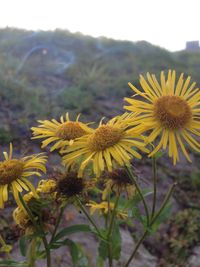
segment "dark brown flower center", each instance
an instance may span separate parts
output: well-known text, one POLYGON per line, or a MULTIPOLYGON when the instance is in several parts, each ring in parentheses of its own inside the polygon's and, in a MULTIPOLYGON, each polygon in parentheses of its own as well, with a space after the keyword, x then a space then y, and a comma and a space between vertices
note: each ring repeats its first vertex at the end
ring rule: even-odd
POLYGON ((83 178, 78 178, 76 172, 70 172, 66 175, 62 175, 64 176, 62 178, 61 176, 57 182, 57 192, 61 195, 67 197, 72 197, 80 194, 83 192, 85 185, 83 178))
POLYGON ((0 185, 10 184, 13 181, 21 177, 22 173, 23 173, 23 169, 24 165, 23 161, 15 159, 11 159, 9 160, 5 160, 7 161, 0 162, 0 185))
POLYGON ((155 102, 154 107, 154 114, 155 118, 159 120, 162 126, 169 129, 180 129, 185 127, 190 121, 192 117, 192 113, 191 109, 186 100, 183 99, 178 96, 162 96, 155 102))
POLYGON ((110 179, 116 184, 119 186, 124 186, 128 185, 133 184, 133 183, 128 174, 126 170, 122 168, 118 168, 120 169, 115 169, 114 171, 109 173, 108 175, 109 179, 110 179))

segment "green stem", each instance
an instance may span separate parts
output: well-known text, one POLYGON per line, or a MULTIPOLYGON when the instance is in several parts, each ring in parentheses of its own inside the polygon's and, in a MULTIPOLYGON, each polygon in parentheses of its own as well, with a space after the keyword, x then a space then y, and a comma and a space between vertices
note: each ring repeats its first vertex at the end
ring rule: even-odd
POLYGON ((116 199, 114 207, 112 213, 110 224, 108 232, 108 238, 111 236, 114 223, 115 215, 116 215, 116 211, 118 204, 120 196, 119 194, 116 199))
MULTIPOLYGON (((173 192, 176 185, 176 183, 174 183, 170 188, 160 208, 151 221, 149 226, 151 227, 155 222, 162 212, 169 200, 173 192)), ((149 233, 149 229, 147 229, 143 234, 141 238, 139 240, 135 247, 133 252, 132 253, 127 262, 124 266, 124 267, 128 267, 131 262, 132 261, 140 246, 148 234, 149 233)))
POLYGON ((50 251, 46 237, 45 235, 43 238, 42 238, 46 253, 47 259, 47 267, 51 267, 51 255, 50 251))
POLYGON ((100 237, 102 237, 101 232, 100 232, 98 227, 92 217, 90 216, 85 208, 82 203, 79 197, 77 196, 76 195, 76 199, 81 210, 87 218, 89 221, 93 226, 100 237))
POLYGON ((28 267, 35 267, 35 252, 36 244, 36 240, 37 239, 33 238, 30 244, 29 250, 28 253, 28 267))
POLYGON ((109 227, 107 238, 108 244, 108 253, 109 267, 113 267, 112 256, 112 248, 110 243, 110 239, 112 234, 114 222, 115 217, 116 213, 116 211, 118 204, 120 196, 120 194, 119 194, 116 199, 112 213, 112 214, 109 227))
POLYGON ((61 220, 65 209, 65 206, 64 206, 60 208, 60 210, 56 223, 54 230, 52 234, 52 236, 49 243, 52 243, 55 236, 61 220))
POLYGON ((138 193, 140 196, 143 203, 146 215, 147 221, 147 226, 149 225, 150 219, 149 213, 148 206, 143 195, 141 190, 133 174, 132 173, 131 169, 126 165, 126 169, 128 173, 129 176, 133 182, 136 188, 138 193))
POLYGON ((108 198, 108 213, 104 216, 106 216, 106 220, 105 224, 106 230, 108 228, 108 224, 110 219, 110 193, 109 191, 108 198))
POLYGON ((146 230, 136 245, 133 252, 127 262, 124 266, 124 267, 128 267, 134 257, 138 250, 140 246, 144 240, 148 233, 148 230, 146 230))
POLYGON ((153 203, 152 207, 151 218, 153 218, 155 213, 156 206, 157 190, 157 168, 156 159, 153 155, 152 159, 152 163, 153 175, 153 203))
POLYGON ((175 187, 177 183, 174 183, 170 188, 160 208, 156 214, 154 216, 151 222, 151 227, 160 215, 168 202, 173 193, 175 187))
MULTIPOLYGON (((7 245, 3 238, 1 234, 0 235, 0 245, 1 243, 2 247, 7 248, 10 246, 8 245, 7 245)), ((8 250, 6 252, 9 260, 10 258, 11 260, 10 252, 8 250)))
POLYGON ((33 225, 38 232, 38 233, 42 235, 41 236, 44 246, 46 252, 47 262, 47 267, 51 267, 51 258, 50 251, 46 237, 43 229, 40 223, 39 225, 38 223, 35 219, 31 211, 28 206, 25 202, 21 194, 19 192, 19 198, 22 205, 25 210, 29 216, 30 219, 33 225))

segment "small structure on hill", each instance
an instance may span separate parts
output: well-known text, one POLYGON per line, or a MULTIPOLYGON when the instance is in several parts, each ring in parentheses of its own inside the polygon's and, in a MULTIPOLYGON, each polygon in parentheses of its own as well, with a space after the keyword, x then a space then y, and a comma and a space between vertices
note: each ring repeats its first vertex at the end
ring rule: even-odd
POLYGON ((186 43, 186 50, 192 52, 200 52, 200 50, 199 41, 189 41, 187 42, 186 43))

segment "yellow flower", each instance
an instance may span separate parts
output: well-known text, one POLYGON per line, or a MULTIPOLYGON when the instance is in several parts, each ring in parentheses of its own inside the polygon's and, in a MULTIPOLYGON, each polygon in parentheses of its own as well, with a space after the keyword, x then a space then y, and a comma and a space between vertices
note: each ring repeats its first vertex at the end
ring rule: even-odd
POLYGON ((0 208, 4 208, 4 204, 8 199, 8 194, 9 190, 11 190, 18 205, 22 205, 19 199, 19 193, 24 189, 27 191, 31 190, 36 196, 36 192, 34 187, 31 183, 27 178, 33 175, 41 176, 40 171, 46 172, 45 164, 46 160, 46 156, 42 153, 29 156, 17 159, 16 158, 12 158, 12 154, 13 150, 12 144, 10 144, 10 150, 9 155, 7 152, 3 152, 5 159, 6 160, 0 161, 0 208))
POLYGON ((46 180, 41 180, 38 185, 37 190, 36 188, 37 193, 42 193, 47 194, 55 192, 57 182, 56 184, 56 180, 50 179, 46 180))
MULTIPOLYGON (((13 212, 13 218, 15 222, 18 226, 24 230, 27 229, 27 232, 30 227, 32 228, 32 223, 29 216, 24 208, 25 207, 18 206, 13 212)), ((23 199, 26 203, 29 207, 29 205, 33 199, 34 202, 34 196, 33 192, 29 192, 23 196, 23 199)))
POLYGON ((28 203, 33 199, 38 198, 38 196, 37 195, 33 195, 35 194, 31 191, 32 192, 26 193, 23 197, 24 201, 27 203, 28 203))
POLYGON ((118 116, 112 119, 105 124, 100 123, 99 127, 92 133, 81 137, 75 140, 74 144, 64 151, 62 152, 67 154, 63 158, 63 163, 68 167, 73 166, 75 162, 79 162, 80 166, 78 173, 78 177, 82 177, 85 169, 91 162, 93 166, 93 170, 98 178, 103 170, 108 168, 108 171, 112 171, 113 166, 113 162, 117 163, 121 166, 128 164, 132 156, 140 159, 141 155, 135 149, 140 149, 141 151, 148 152, 143 141, 143 136, 134 133, 128 134, 128 120, 130 115, 126 113, 121 116, 118 116))
MULTIPOLYGON (((43 199, 39 196, 35 197, 32 191, 23 196, 23 199, 26 204, 31 212, 34 219, 37 224, 41 223, 40 220, 42 219, 43 224, 44 228, 45 231, 50 229, 51 219, 51 211, 54 212, 56 211, 52 208, 54 207, 49 207, 49 210, 43 199), (42 204, 44 203, 45 205, 42 204)), ((32 234, 37 230, 28 214, 26 210, 23 206, 18 206, 13 212, 13 218, 16 224, 24 231, 26 236, 27 235, 32 234)))
POLYGON ((200 90, 194 86, 197 84, 194 82, 189 86, 191 78, 190 75, 185 81, 183 72, 176 81, 176 72, 169 69, 167 79, 162 71, 160 78, 161 80, 160 85, 154 74, 151 75, 147 72, 147 82, 142 75, 140 77, 140 81, 143 91, 139 90, 130 83, 129 84, 130 88, 135 92, 137 96, 140 96, 140 100, 136 99, 124 98, 131 105, 123 107, 126 109, 136 113, 137 117, 132 121, 132 125, 136 125, 135 130, 141 133, 151 130, 147 139, 148 142, 153 142, 159 135, 160 137, 159 142, 149 156, 152 156, 163 147, 165 150, 168 145, 168 155, 173 158, 174 165, 179 159, 178 145, 187 159, 187 160, 191 162, 191 160, 186 150, 184 142, 190 145, 195 151, 200 152, 200 144, 196 139, 195 135, 200 137, 200 123, 199 119, 200 113, 200 90))
POLYGON ((72 144, 75 139, 84 135, 92 132, 93 130, 87 126, 89 125, 81 122, 79 122, 79 116, 77 116, 76 121, 72 121, 69 119, 69 115, 67 112, 65 118, 62 115, 60 118, 60 122, 59 122, 54 119, 50 120, 52 121, 47 120, 41 121, 42 120, 37 121, 41 124, 37 127, 32 127, 33 135, 32 139, 38 139, 42 138, 46 139, 42 142, 42 148, 47 147, 50 143, 54 142, 55 144, 51 147, 50 151, 54 151, 53 150, 62 148, 70 144, 72 144))
POLYGON ((17 207, 13 212, 13 218, 16 224, 20 226, 20 228, 25 229, 30 225, 31 225, 31 223, 30 219, 28 215, 24 209, 20 207, 17 207))
MULTIPOLYGON (((86 205, 90 207, 90 212, 92 216, 96 211, 97 211, 101 212, 99 213, 104 215, 108 214, 109 210, 112 212, 114 209, 114 205, 115 207, 114 203, 111 202, 109 203, 105 201, 104 201, 100 203, 99 204, 94 201, 91 201, 86 205)), ((118 208, 117 211, 117 216, 122 219, 126 219, 128 216, 127 212, 123 211, 120 211, 118 208)))

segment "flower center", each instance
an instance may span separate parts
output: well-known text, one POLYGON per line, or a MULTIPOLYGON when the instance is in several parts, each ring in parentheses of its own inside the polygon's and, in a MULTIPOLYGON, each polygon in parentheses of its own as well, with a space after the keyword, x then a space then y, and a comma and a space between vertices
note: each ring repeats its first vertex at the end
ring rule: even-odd
POLYGON ((3 185, 8 184, 17 179, 21 176, 23 172, 23 168, 24 164, 21 160, 13 159, 9 159, 11 160, 5 160, 7 161, 0 162, 0 185, 3 185))
POLYGON ((62 196, 71 197, 81 194, 83 192, 85 185, 84 181, 82 178, 78 178, 76 172, 70 172, 66 175, 65 175, 58 180, 57 183, 57 189, 58 193, 62 195, 62 196))
POLYGON ((191 120, 192 116, 191 108, 190 107, 186 101, 177 96, 162 96, 162 97, 158 99, 155 103, 154 110, 154 115, 160 122, 163 127, 170 129, 179 129, 184 128, 187 123, 191 120))
POLYGON ((126 170, 121 168, 117 169, 116 169, 112 172, 108 173, 109 180, 110 178, 114 183, 115 184, 119 185, 120 186, 124 186, 133 184, 132 180, 130 178, 126 170))
POLYGON ((74 139, 82 136, 87 133, 86 132, 86 131, 82 129, 79 122, 65 122, 59 127, 56 133, 56 136, 65 140, 74 140, 74 139))
POLYGON ((89 148, 93 151, 101 151, 118 143, 121 138, 123 134, 121 130, 112 126, 108 125, 102 125, 88 138, 88 144, 89 148))

